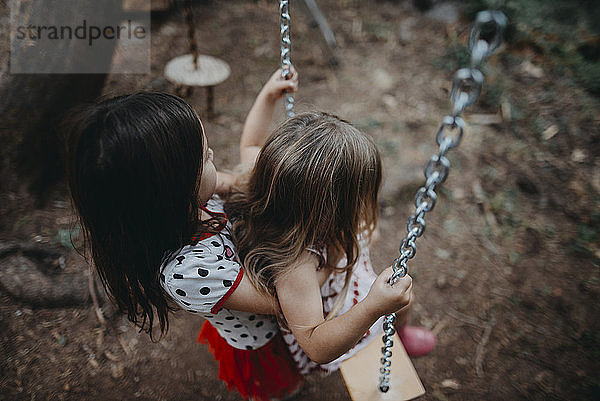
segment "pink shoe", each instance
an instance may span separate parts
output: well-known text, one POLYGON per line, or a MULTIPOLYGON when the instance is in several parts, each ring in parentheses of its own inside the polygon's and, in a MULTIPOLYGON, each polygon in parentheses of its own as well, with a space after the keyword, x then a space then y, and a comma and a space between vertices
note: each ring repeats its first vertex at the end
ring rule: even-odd
POLYGON ((404 325, 398 332, 401 340, 409 356, 413 357, 417 357, 425 355, 432 351, 435 346, 436 340, 434 335, 431 331, 421 327, 404 325))

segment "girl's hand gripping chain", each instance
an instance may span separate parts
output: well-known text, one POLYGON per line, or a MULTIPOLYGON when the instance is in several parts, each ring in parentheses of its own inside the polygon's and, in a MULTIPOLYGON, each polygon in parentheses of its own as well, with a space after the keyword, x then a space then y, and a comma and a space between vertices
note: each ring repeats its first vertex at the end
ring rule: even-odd
POLYGON ((280 68, 273 73, 261 91, 264 93, 269 101, 275 102, 281 98, 286 93, 293 93, 296 91, 298 84, 298 73, 292 65, 287 79, 283 79, 280 68))
POLYGON ((240 145, 241 164, 249 164, 253 165, 257 156, 267 137, 270 132, 270 128, 276 103, 280 99, 287 93, 293 93, 297 90, 299 73, 292 66, 287 80, 282 78, 281 73, 281 69, 277 69, 267 81, 258 95, 246 119, 243 130, 240 145))
POLYGON ((405 320, 413 298, 412 278, 408 275, 398 279, 394 284, 390 284, 390 278, 394 272, 391 266, 381 272, 373 284, 367 296, 364 300, 365 305, 375 318, 392 313, 397 313, 400 321, 405 320))

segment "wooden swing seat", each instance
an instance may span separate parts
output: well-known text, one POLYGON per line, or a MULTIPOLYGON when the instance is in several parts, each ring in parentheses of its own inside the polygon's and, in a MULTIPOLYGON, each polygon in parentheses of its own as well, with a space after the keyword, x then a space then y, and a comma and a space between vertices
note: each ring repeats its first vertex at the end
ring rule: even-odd
POLYGON ((425 390, 410 359, 407 354, 397 333, 393 339, 394 343, 391 360, 393 368, 390 374, 390 389, 385 393, 379 392, 379 375, 375 373, 380 370, 381 348, 382 344, 379 339, 374 339, 364 348, 341 364, 340 370, 350 395, 353 401, 400 401, 413 399, 424 394, 425 390))

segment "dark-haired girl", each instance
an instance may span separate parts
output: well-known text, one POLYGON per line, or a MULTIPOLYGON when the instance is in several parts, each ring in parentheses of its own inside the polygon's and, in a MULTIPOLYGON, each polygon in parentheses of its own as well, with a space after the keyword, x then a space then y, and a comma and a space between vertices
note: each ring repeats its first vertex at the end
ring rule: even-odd
MULTIPOLYGON (((236 177, 216 171, 201 121, 191 107, 181 99, 170 94, 142 92, 108 99, 80 113, 69 137, 69 182, 73 202, 80 219, 97 271, 109 295, 130 320, 155 338, 157 328, 162 336, 167 332, 170 312, 178 308, 202 315, 218 329, 214 332, 227 346, 211 350, 220 362, 219 376, 232 388, 236 388, 243 397, 264 400, 282 397, 299 386, 301 380, 279 331, 272 303, 259 294, 245 276, 236 256, 229 232, 230 225, 223 211, 223 202, 214 194, 228 192, 236 177)), ((281 70, 274 73, 260 92, 246 121, 240 145, 242 164, 251 166, 268 130, 262 118, 272 115, 276 102, 286 92, 295 92, 298 75, 293 69, 291 79, 281 80, 281 70)))

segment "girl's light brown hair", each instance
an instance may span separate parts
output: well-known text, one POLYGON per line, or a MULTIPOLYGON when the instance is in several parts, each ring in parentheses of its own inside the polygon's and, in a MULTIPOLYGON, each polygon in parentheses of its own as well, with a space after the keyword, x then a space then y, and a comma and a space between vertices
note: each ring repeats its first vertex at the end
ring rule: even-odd
MULTIPOLYGON (((242 191, 230 195, 225 205, 226 211, 233 224, 233 235, 237 251, 247 276, 258 290, 275 297, 275 283, 303 253, 308 248, 325 247, 347 257, 347 264, 338 270, 346 271, 346 289, 349 281, 351 268, 358 258, 358 237, 364 231, 374 229, 377 219, 377 200, 381 179, 381 162, 379 153, 372 139, 348 123, 332 115, 317 112, 301 113, 286 121, 276 129, 262 149, 246 186, 242 191)), ((335 311, 342 302, 335 302, 335 311)), ((341 295, 337 301, 344 301, 341 295)))

